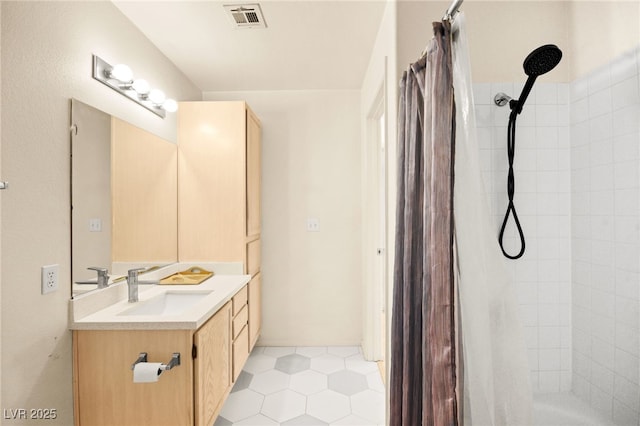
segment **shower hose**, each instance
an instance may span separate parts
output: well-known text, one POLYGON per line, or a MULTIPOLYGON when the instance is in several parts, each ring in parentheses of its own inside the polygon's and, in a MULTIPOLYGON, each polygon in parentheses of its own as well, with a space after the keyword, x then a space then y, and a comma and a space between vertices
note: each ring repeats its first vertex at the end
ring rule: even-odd
POLYGON ((515 207, 513 200, 515 191, 515 179, 513 166, 515 151, 515 136, 517 112, 517 108, 513 108, 510 113, 507 132, 507 152, 509 165, 507 183, 508 206, 501 228, 499 235, 499 241, 501 249, 505 257, 515 260, 523 256, 525 249, 525 238, 515 207), (506 252, 503 241, 505 229, 510 215, 512 215, 519 235, 521 245, 520 252, 513 256, 506 252))

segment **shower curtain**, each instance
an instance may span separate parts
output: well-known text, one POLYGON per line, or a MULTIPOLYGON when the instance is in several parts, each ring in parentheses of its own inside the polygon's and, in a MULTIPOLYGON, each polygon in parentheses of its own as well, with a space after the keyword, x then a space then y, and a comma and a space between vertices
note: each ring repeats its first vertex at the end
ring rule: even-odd
POLYGON ((424 425, 523 426, 531 424, 531 392, 525 346, 517 310, 517 304, 491 222, 479 166, 464 14, 460 13, 451 29, 448 23, 434 23, 434 37, 429 44, 426 55, 405 72, 402 79, 398 123, 398 190, 391 348, 390 403, 390 424, 408 426, 424 425))
POLYGON ((453 96, 450 30, 448 23, 433 23, 434 37, 429 44, 425 55, 402 75, 398 130, 398 190, 392 326, 392 344, 390 390, 390 425, 457 425, 455 325, 453 303, 454 296, 453 261, 453 219, 452 212, 453 190, 453 96))

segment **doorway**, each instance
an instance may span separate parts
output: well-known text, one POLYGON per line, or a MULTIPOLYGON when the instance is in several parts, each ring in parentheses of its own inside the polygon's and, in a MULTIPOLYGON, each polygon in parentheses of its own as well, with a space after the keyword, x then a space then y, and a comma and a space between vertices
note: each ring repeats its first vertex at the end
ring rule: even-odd
POLYGON ((387 283, 387 171, 387 123, 385 79, 381 84, 367 116, 364 156, 364 181, 363 185, 364 195, 363 224, 363 274, 365 286, 364 327, 363 350, 366 360, 384 362, 386 350, 386 305, 387 283))

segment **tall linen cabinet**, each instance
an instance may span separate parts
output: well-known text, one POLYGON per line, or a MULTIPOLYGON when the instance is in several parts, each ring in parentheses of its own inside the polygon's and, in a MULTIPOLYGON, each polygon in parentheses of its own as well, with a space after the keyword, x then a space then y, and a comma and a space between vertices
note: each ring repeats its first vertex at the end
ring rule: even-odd
MULTIPOLYGON (((260 248, 261 222, 261 122, 245 102, 235 101, 231 102, 180 102, 178 113, 178 257, 181 262, 215 261, 220 262, 243 262, 244 272, 252 277, 248 287, 248 296, 247 330, 239 329, 234 339, 234 358, 241 360, 246 349, 250 352, 257 340, 261 326, 261 252, 260 248), (249 342, 243 346, 245 337, 249 342)), ((235 315, 233 320, 240 321, 235 315)), ((234 371, 234 377, 240 372, 234 371)))

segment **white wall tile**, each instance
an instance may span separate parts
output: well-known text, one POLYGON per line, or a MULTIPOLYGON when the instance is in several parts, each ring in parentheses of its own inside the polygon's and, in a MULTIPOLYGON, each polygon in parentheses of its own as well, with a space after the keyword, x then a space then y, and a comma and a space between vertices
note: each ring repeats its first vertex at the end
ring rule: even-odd
POLYGON ((558 85, 553 83, 539 83, 534 87, 535 95, 535 100, 536 104, 541 105, 558 105, 558 85))
POLYGON ((634 356, 640 356, 639 347, 638 348, 639 340, 637 328, 628 326, 621 323, 617 323, 615 330, 615 347, 619 349, 629 353, 634 356))
POLYGON ((640 130, 640 105, 636 104, 619 109, 613 116, 612 124, 613 128, 613 136, 621 136, 629 134, 633 134, 637 135, 640 130))
POLYGON ((609 343, 592 336, 591 350, 593 363, 594 361, 612 370, 614 369, 614 347, 609 343))
POLYGON ((588 81, 585 77, 574 81, 570 83, 569 87, 569 91, 570 101, 573 102, 573 101, 585 98, 588 96, 588 81))
POLYGON ((613 61, 610 67, 611 84, 615 84, 637 75, 638 75, 638 65, 635 51, 631 51, 624 54, 617 60, 613 61))
POLYGON ((638 420, 640 417, 640 413, 633 410, 618 400, 614 398, 613 405, 613 419, 617 424, 622 425, 629 425, 634 426, 638 425, 638 420))
POLYGON ((596 386, 591 386, 591 397, 590 402, 593 407, 609 417, 612 417, 613 409, 613 396, 610 394, 602 390, 596 386))
POLYGON ((539 371, 539 385, 538 387, 540 392, 560 392, 560 371, 539 371))
POLYGON ((612 92, 611 88, 607 87, 594 93, 588 97, 589 118, 594 118, 612 112, 612 92))
POLYGON ((605 65, 596 70, 587 77, 588 83, 588 89, 589 95, 595 95, 598 91, 611 87, 611 76, 610 69, 609 65, 605 65))
POLYGON ((567 392, 571 391, 572 385, 572 376, 570 370, 569 371, 563 370, 564 371, 560 371, 560 391, 563 392, 567 392))
POLYGON ((614 373, 610 370, 603 366, 597 363, 593 363, 591 367, 591 383, 596 386, 601 390, 609 394, 613 394, 614 388, 614 373))
POLYGON ((580 98, 572 98, 575 99, 571 104, 570 113, 569 115, 571 124, 576 124, 586 122, 589 118, 589 100, 587 96, 580 98))
POLYGON ((618 375, 627 379, 636 385, 640 384, 639 370, 640 362, 640 358, 629 353, 621 349, 616 349, 614 356, 614 372, 618 375))
POLYGON ((491 91, 491 83, 477 83, 472 86, 474 102, 475 106, 482 105, 493 105, 493 99, 494 95, 491 91))
POLYGON ((612 107, 614 111, 634 105, 638 104, 640 101, 640 93, 637 76, 633 76, 614 85, 611 90, 612 100, 612 107))
MULTIPOLYGON (((561 327, 552 326, 550 327, 539 327, 539 349, 559 349, 561 346, 561 327)), ((561 369, 559 364, 558 367, 553 369, 561 369)))
MULTIPOLYGON (((535 104, 535 126, 558 126, 562 123, 559 122, 559 107, 556 105, 543 105, 535 104)), ((561 124, 565 125, 568 123, 563 123, 561 124)))
POLYGON ((589 142, 595 142, 605 140, 610 140, 613 134, 614 119, 619 115, 617 113, 614 117, 611 113, 606 113, 602 115, 599 115, 589 120, 589 142))
POLYGON ((591 391, 591 385, 589 381, 585 377, 580 375, 574 374, 572 377, 572 390, 577 396, 586 401, 590 401, 591 391))
POLYGON ((620 376, 616 376, 615 379, 614 392, 613 394, 616 400, 620 401, 628 407, 635 411, 640 411, 639 400, 640 402, 640 394, 638 385, 629 381, 624 378, 620 376))
POLYGON ((584 354, 578 351, 573 351, 572 365, 574 369, 574 373, 586 379, 590 380, 591 374, 591 361, 590 356, 584 354))
POLYGON ((631 299, 626 297, 616 296, 615 299, 615 317, 616 321, 629 327, 636 330, 640 329, 638 322, 638 319, 640 315, 640 308, 638 300, 631 299))
POLYGON ((560 84, 556 84, 557 90, 557 100, 559 105, 568 105, 570 100, 569 95, 570 97, 570 84, 566 83, 558 83, 560 84))
POLYGON ((561 363, 560 360, 560 348, 547 349, 541 348, 539 351, 539 367, 540 371, 559 371, 561 363))

